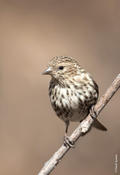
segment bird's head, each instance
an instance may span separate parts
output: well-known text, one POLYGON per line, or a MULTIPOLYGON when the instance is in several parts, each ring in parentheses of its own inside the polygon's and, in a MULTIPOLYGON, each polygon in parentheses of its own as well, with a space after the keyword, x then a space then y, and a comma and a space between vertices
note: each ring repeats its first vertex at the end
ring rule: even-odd
POLYGON ((48 68, 42 73, 45 75, 51 75, 52 77, 53 78, 54 78, 59 81, 59 80, 63 80, 69 77, 74 76, 74 74, 76 74, 78 70, 78 66, 80 69, 80 67, 77 61, 71 57, 61 56, 57 57, 57 56, 53 58, 50 62, 48 68))

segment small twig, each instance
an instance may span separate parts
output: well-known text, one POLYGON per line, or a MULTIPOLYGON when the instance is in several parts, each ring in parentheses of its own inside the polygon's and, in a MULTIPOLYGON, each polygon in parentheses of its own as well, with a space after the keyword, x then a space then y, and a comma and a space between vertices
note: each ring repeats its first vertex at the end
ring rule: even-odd
MULTIPOLYGON (((97 115, 96 117, 97 117, 99 113, 100 113, 110 100, 112 97, 117 91, 120 87, 120 74, 118 74, 118 75, 114 80, 110 87, 109 87, 104 95, 103 95, 95 106, 94 109, 97 115)), ((58 150, 58 151, 54 153, 52 157, 46 162, 44 166, 41 170, 38 175, 46 175, 50 174, 55 167, 67 152, 69 151, 70 147, 63 144, 58 150)), ((70 141, 75 143, 79 138, 82 135, 88 131, 91 126, 93 122, 93 120, 89 114, 86 119, 81 122, 79 126, 75 129, 70 137, 70 141)))

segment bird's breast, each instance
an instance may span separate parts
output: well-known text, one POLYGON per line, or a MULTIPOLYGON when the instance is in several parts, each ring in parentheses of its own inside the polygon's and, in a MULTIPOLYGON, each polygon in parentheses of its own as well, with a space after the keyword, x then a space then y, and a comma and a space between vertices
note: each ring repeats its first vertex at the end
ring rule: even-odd
POLYGON ((79 106, 79 97, 78 99, 79 94, 77 94, 77 91, 75 94, 74 90, 73 90, 70 88, 63 88, 58 86, 54 86, 56 87, 50 91, 53 91, 49 94, 51 94, 50 97, 51 103, 53 104, 55 103, 58 107, 63 108, 61 107, 66 108, 68 108, 74 110, 72 109, 77 109, 79 106))
POLYGON ((58 84, 53 86, 50 86, 49 91, 50 100, 53 108, 58 116, 62 119, 64 120, 79 121, 84 118, 85 118, 88 113, 89 109, 89 107, 94 104, 95 104, 97 98, 94 96, 96 98, 93 98, 93 94, 95 90, 92 86, 88 88, 87 86, 82 87, 78 87, 74 84, 72 84, 67 87, 62 87, 58 84))

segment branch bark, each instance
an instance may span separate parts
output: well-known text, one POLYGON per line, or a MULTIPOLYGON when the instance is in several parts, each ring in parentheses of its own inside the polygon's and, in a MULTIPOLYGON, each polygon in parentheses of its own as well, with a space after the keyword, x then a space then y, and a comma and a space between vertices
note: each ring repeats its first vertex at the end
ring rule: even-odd
MULTIPOLYGON (((66 147, 64 144, 53 154, 53 156, 46 162, 41 170, 38 175, 47 175, 51 173, 52 171, 64 156, 70 149, 71 147, 67 145, 66 147)), ((96 114, 96 118, 99 114, 107 104, 120 87, 120 74, 118 74, 118 75, 114 80, 111 85, 107 90, 105 94, 101 97, 97 104, 95 105, 94 110, 95 111, 97 115, 96 114)), ((70 137, 70 141, 75 143, 79 138, 79 137, 83 135, 83 133, 87 133, 87 132, 91 126, 94 120, 92 118, 89 113, 86 119, 82 121, 79 125, 73 132, 70 137)))

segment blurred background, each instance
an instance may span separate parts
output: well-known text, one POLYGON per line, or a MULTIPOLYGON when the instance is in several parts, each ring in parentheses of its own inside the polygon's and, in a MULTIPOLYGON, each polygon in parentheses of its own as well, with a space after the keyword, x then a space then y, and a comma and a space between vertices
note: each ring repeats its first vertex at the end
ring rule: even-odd
MULTIPOLYGON (((1 104, 0 127, 0 175, 6 175, 10 174, 17 175, 36 175, 43 165, 60 146, 63 142, 63 138, 65 126, 63 122, 57 118, 50 104, 48 94, 48 84, 51 77, 43 76, 40 74, 47 66, 49 61, 53 56, 62 55, 75 57, 80 63, 80 64, 90 72, 99 85, 100 89, 100 96, 104 93, 118 73, 120 72, 120 0, 91 0, 28 0, 0 0, 0 51, 1 85, 0 100, 1 104)), ((102 132, 94 129, 87 135, 79 140, 76 145, 76 148, 71 150, 64 158, 52 173, 54 175, 76 175, 80 174, 85 175, 113 175, 115 170, 115 153, 120 160, 120 139, 118 138, 120 133, 120 92, 117 92, 105 109, 100 113, 99 120, 108 128, 108 132, 102 132)), ((69 135, 78 124, 78 123, 72 123, 69 131, 69 135)), ((118 174, 120 171, 120 163, 118 163, 118 174)))

